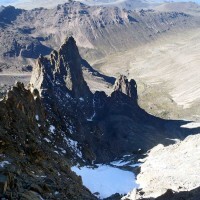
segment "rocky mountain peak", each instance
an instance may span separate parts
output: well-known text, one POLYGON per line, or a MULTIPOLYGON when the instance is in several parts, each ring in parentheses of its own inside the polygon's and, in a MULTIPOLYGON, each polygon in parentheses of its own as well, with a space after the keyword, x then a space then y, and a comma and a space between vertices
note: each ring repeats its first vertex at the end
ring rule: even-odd
POLYGON ((114 91, 120 92, 136 100, 137 100, 138 97, 137 92, 137 85, 135 81, 135 80, 132 79, 129 81, 126 76, 122 75, 120 75, 118 79, 116 81, 114 85, 114 91))
POLYGON ((73 55, 77 57, 80 57, 77 45, 76 46, 76 42, 74 38, 72 37, 74 36, 69 36, 71 37, 67 37, 64 42, 61 46, 59 52, 67 55, 69 59, 70 57, 72 60, 73 56, 73 55))
MULTIPOLYGON (((97 162, 102 162, 107 161, 125 153, 136 152, 142 147, 144 152, 159 143, 162 143, 166 145, 172 142, 166 138, 184 137, 186 134, 184 130, 180 129, 181 122, 163 120, 150 115, 140 108, 137 102, 137 83, 133 80, 129 80, 126 76, 122 75, 116 80, 113 93, 109 97, 103 92, 97 92, 93 95, 84 79, 82 71, 82 65, 83 61, 80 55, 73 37, 69 37, 58 51, 53 51, 49 57, 40 56, 37 64, 33 71, 31 82, 33 88, 39 89, 42 98, 41 99, 47 113, 48 121, 53 129, 54 137, 69 138, 77 143, 75 156, 86 160, 90 163, 95 160, 97 162), (168 129, 168 127, 174 127, 174 131, 168 129), (76 154, 82 150, 82 154, 76 154), (118 148, 116 151, 116 145, 118 148)), ((62 141, 60 144, 64 146, 62 141)))
POLYGON ((48 90, 48 91, 54 86, 58 87, 62 87, 62 91, 69 93, 72 97, 77 98, 88 98, 91 94, 88 86, 83 77, 81 62, 82 59, 79 53, 79 51, 75 41, 73 37, 68 37, 58 51, 54 50, 51 54, 49 58, 46 58, 42 56, 39 58, 36 66, 33 71, 31 82, 33 86, 41 91, 48 90))

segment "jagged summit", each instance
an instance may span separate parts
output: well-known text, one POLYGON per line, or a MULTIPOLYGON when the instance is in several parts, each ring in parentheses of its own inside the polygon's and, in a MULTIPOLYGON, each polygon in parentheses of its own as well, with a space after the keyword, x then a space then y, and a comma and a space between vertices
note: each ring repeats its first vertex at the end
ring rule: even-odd
POLYGON ((135 81, 135 80, 132 79, 129 81, 126 76, 122 75, 120 75, 118 79, 116 81, 114 87, 114 91, 118 91, 128 96, 137 101, 138 96, 137 93, 137 85, 135 81))
POLYGON ((165 138, 184 138, 187 134, 184 130, 179 127, 183 124, 177 121, 167 121, 154 117, 150 115, 140 108, 137 102, 137 83, 133 80, 128 80, 126 76, 122 75, 117 79, 114 85, 113 91, 109 97, 103 92, 98 92, 92 93, 84 79, 82 71, 82 59, 80 55, 75 41, 73 37, 69 37, 58 51, 53 51, 49 58, 41 56, 38 60, 37 64, 33 71, 31 82, 32 88, 38 89, 42 97, 42 101, 49 116, 49 120, 58 132, 58 134, 62 133, 69 137, 78 143, 83 153, 83 157, 91 163, 94 159, 99 162, 107 161, 125 153, 137 152, 138 149, 147 150, 159 143, 169 144, 172 142, 165 138), (174 127, 172 131, 170 127, 174 127))
POLYGON ((73 36, 69 36, 68 38, 67 36, 64 42, 61 46, 59 50, 60 54, 66 55, 72 59, 75 56, 80 57, 79 51, 77 46, 76 43, 75 38, 74 40, 73 36))
POLYGON ((73 97, 78 98, 88 98, 91 94, 88 86, 83 77, 81 62, 82 59, 79 53, 79 51, 75 41, 73 37, 68 37, 58 51, 54 50, 51 54, 49 58, 46 58, 42 56, 38 59, 37 64, 33 71, 30 83, 41 92, 41 96, 44 91, 52 89, 55 86, 60 87, 67 93, 73 97))

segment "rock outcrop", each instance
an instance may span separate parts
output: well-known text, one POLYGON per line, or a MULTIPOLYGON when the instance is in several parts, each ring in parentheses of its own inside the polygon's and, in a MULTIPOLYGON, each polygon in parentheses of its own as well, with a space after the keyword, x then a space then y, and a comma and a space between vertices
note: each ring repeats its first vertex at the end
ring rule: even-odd
POLYGON ((74 98, 83 98, 86 100, 92 95, 83 77, 81 66, 81 58, 79 54, 78 48, 75 41, 73 37, 69 37, 65 42, 60 48, 58 52, 57 51, 53 51, 49 59, 42 56, 39 58, 36 66, 34 69, 30 83, 34 85, 40 91, 42 96, 44 96, 46 91, 52 90, 54 86, 60 85, 62 90, 67 89, 68 94, 74 98))
POLYGON ((130 83, 128 80, 125 76, 121 75, 120 76, 115 83, 114 87, 114 91, 123 93, 124 94, 130 97, 136 101, 137 101, 138 96, 137 93, 137 85, 134 79, 130 80, 130 83))
POLYGON ((64 156, 65 152, 70 157, 70 153, 61 149, 63 154, 59 155, 55 148, 56 141, 51 140, 51 135, 53 134, 49 129, 49 124, 45 110, 40 99, 39 92, 35 89, 32 93, 28 90, 24 88, 23 84, 18 83, 8 93, 6 97, 0 102, 0 198, 5 199, 47 199, 95 199, 91 193, 85 188, 82 185, 81 179, 74 174, 70 169, 70 159, 66 156, 64 156))
POLYGON ((59 135, 63 134, 67 137, 78 142, 79 150, 84 149, 83 156, 84 160, 100 162, 108 161, 126 153, 137 153, 138 149, 147 150, 159 143, 168 144, 172 142, 166 138, 183 138, 188 134, 180 127, 182 123, 177 121, 167 121, 151 116, 139 107, 137 103, 137 83, 133 80, 128 80, 125 76, 121 75, 116 81, 114 85, 113 91, 109 97, 103 92, 95 92, 93 95, 83 77, 82 70, 82 66, 84 62, 81 57, 73 37, 69 37, 57 52, 54 50, 48 58, 41 56, 38 60, 37 64, 33 70, 30 86, 32 89, 36 88, 40 93, 42 101, 48 114, 48 118, 50 122, 55 128, 55 132, 59 135))

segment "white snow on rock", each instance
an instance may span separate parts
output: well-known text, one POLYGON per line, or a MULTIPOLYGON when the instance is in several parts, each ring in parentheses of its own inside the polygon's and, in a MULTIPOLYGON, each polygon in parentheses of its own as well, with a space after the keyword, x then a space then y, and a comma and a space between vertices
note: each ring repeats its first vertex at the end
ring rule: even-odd
POLYGON ((66 97, 69 98, 71 98, 71 96, 67 93, 66 92, 66 97))
POLYGON ((38 122, 39 120, 39 116, 37 115, 35 115, 35 118, 38 122))
POLYGON ((123 197, 122 196, 121 200, 136 200, 136 189, 133 189, 133 190, 123 197))
POLYGON ((103 165, 99 164, 97 168, 93 168, 86 166, 80 168, 76 166, 75 166, 71 168, 76 174, 81 176, 83 181, 83 183, 92 193, 96 193, 96 192, 100 194, 99 197, 101 199, 106 198, 116 193, 122 194, 126 194, 134 188, 138 187, 138 186, 135 182, 135 175, 131 172, 122 170, 115 167, 112 167, 107 165, 103 165))
POLYGON ((163 145, 159 145, 154 148, 149 152, 148 156, 145 161, 141 166, 141 171, 137 178, 137 182, 145 193, 146 198, 152 197, 156 197, 166 192, 167 189, 171 189, 175 191, 186 191, 191 190, 200 186, 200 134, 188 136, 185 140, 169 146, 165 147, 163 145))
POLYGON ((140 167, 142 163, 138 163, 129 165, 131 167, 135 168, 136 167, 140 167))
POLYGON ((71 125, 69 125, 68 130, 70 133, 71 134, 73 134, 74 130, 73 129, 75 128, 71 125))
POLYGON ((96 112, 95 111, 91 117, 86 120, 88 121, 93 121, 94 117, 96 116, 96 112))
POLYGON ((138 167, 140 167, 142 163, 138 163, 132 164, 132 162, 130 160, 126 161, 122 160, 118 160, 116 161, 110 162, 110 165, 113 166, 119 167, 128 166, 133 168, 138 167))
POLYGON ((75 152, 78 157, 82 158, 82 153, 78 147, 78 142, 73 140, 69 138, 64 137, 64 139, 69 147, 70 147, 71 150, 75 152))
POLYGON ((93 107, 94 111, 93 115, 89 118, 88 117, 87 121, 93 121, 94 117, 96 116, 95 107, 95 100, 93 98, 93 107))
POLYGON ((59 152, 55 150, 54 152, 59 155, 59 152))
POLYGON ((12 163, 8 162, 9 161, 3 161, 1 162, 0 163, 0 167, 3 168, 7 165, 12 163))
POLYGON ((80 101, 84 101, 84 98, 80 97, 79 99, 80 101))
POLYGON ((55 132, 55 126, 51 125, 50 124, 49 131, 54 134, 55 132))
POLYGON ((48 138, 44 138, 45 141, 49 143, 51 142, 48 138))
POLYGON ((189 128, 187 129, 199 128, 200 127, 200 123, 195 122, 191 122, 186 124, 181 126, 181 128, 189 128))
POLYGON ((130 163, 130 161, 129 161, 117 160, 119 161, 114 161, 110 163, 112 165, 120 167, 120 166, 124 166, 130 163))

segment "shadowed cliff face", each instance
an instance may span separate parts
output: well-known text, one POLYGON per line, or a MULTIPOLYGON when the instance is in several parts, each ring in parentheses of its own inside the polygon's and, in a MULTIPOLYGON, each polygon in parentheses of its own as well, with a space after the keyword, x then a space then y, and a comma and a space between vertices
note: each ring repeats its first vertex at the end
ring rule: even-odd
MULTIPOLYGON (((49 90, 59 85, 62 87, 62 90, 66 90, 72 97, 77 98, 88 98, 92 95, 83 77, 81 66, 81 58, 75 41, 73 37, 69 37, 65 42, 60 48, 58 52, 57 51, 53 51, 49 59, 42 56, 38 59, 37 65, 34 69, 30 83, 36 86, 39 90, 43 89, 49 90)), ((42 97, 45 91, 41 91, 42 97)))
POLYGON ((22 15, 23 10, 21 9, 15 9, 15 7, 11 6, 7 6, 9 7, 1 7, 0 12, 0 27, 4 27, 8 24, 10 24, 17 19, 17 15, 18 17, 21 13, 22 15))
POLYGON ((130 83, 128 80, 125 76, 121 75, 116 81, 114 87, 114 91, 122 93, 133 99, 133 101, 137 102, 138 97, 137 92, 137 85, 135 81, 134 80, 130 80, 130 83))
POLYGON ((133 80, 128 80, 125 76, 121 75, 116 81, 114 85, 113 91, 109 97, 103 92, 99 92, 91 93, 82 75, 82 63, 84 63, 80 56, 74 39, 70 37, 65 42, 58 51, 53 51, 49 58, 40 57, 32 75, 31 82, 31 87, 38 89, 41 95, 42 101, 48 113, 48 117, 52 124, 60 131, 64 133, 72 126, 71 134, 66 134, 72 139, 78 142, 80 149, 83 149, 83 157, 91 163, 94 159, 97 162, 110 160, 125 153, 137 153, 139 148, 145 151, 160 143, 169 144, 173 142, 166 138, 184 138, 187 134, 196 133, 198 130, 193 130, 187 131, 179 127, 186 122, 176 121, 169 121, 160 119, 150 115, 140 108, 137 103, 137 83, 133 80))

